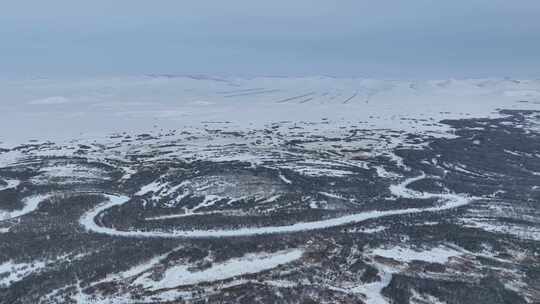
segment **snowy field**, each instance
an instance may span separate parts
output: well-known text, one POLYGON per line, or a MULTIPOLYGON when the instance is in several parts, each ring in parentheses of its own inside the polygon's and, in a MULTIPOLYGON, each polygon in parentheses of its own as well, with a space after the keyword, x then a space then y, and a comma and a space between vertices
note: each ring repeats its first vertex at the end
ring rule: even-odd
POLYGON ((270 77, 240 78, 159 75, 101 79, 56 80, 41 78, 0 82, 0 201, 0 303, 116 303, 475 303, 538 303, 540 295, 540 80, 493 79, 405 81, 319 77, 289 78, 270 77))
MULTIPOLYGON (((334 123, 363 122, 370 128, 391 128, 411 131, 428 128, 427 124, 418 125, 402 119, 412 118, 423 119, 436 123, 442 119, 472 117, 484 117, 495 114, 495 109, 538 109, 540 105, 540 80, 483 79, 461 80, 434 80, 408 81, 321 77, 283 78, 277 77, 227 78, 199 76, 148 75, 150 76, 60 80, 41 78, 18 80, 0 80, 0 109, 3 114, 0 127, 4 131, 0 140, 19 143, 23 139, 51 140, 68 139, 82 135, 101 135, 116 132, 147 132, 153 129, 177 129, 181 126, 198 126, 202 123, 215 124, 226 122, 241 128, 259 128, 269 123, 283 121, 320 121, 325 118, 334 123)), ((438 130, 433 126, 429 126, 429 130, 438 130)))

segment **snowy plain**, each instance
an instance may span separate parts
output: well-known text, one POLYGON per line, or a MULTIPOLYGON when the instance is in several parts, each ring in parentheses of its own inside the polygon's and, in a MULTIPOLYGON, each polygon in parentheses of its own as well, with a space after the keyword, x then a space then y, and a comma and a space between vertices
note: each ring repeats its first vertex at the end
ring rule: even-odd
POLYGON ((346 124, 364 122, 368 128, 387 128, 411 131, 426 129, 435 132, 441 132, 437 122, 442 119, 494 116, 496 109, 540 108, 540 80, 487 79, 415 80, 382 80, 355 78, 307 77, 255 77, 251 78, 196 76, 147 75, 143 76, 73 79, 56 79, 40 78, 13 80, 0 79, 0 129, 5 130, 1 135, 0 140, 4 145, 19 143, 32 139, 42 141, 68 139, 122 132, 147 132, 153 129, 177 129, 182 127, 218 124, 226 122, 241 129, 250 128, 259 128, 271 122, 290 121, 317 121, 326 120, 335 124, 346 124), (428 120, 423 125, 401 120, 411 118, 428 120))

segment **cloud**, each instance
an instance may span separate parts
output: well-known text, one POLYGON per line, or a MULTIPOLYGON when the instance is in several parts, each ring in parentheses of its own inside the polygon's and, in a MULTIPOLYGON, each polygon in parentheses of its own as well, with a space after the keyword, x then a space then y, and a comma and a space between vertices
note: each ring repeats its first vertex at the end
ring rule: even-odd
POLYGON ((60 96, 51 96, 53 97, 49 97, 40 99, 33 100, 28 102, 28 104, 35 105, 50 105, 61 104, 65 104, 70 102, 70 100, 64 97, 60 96))

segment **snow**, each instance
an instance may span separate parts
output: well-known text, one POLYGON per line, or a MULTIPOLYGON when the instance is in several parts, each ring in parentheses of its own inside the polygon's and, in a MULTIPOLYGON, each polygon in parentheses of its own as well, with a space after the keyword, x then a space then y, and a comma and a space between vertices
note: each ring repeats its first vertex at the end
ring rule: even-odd
MULTIPOLYGON (((199 271, 193 270, 193 264, 168 266, 160 276, 155 276, 153 272, 164 270, 160 263, 171 254, 183 246, 179 246, 171 251, 153 258, 122 272, 109 275, 104 279, 92 284, 94 286, 104 282, 117 281, 129 282, 134 287, 142 286, 146 290, 158 291, 149 296, 152 300, 172 301, 182 298, 190 298, 190 292, 185 292, 173 290, 162 290, 180 286, 219 281, 238 277, 243 275, 259 273, 273 269, 279 266, 299 260, 305 252, 301 249, 291 249, 270 253, 263 252, 247 254, 243 256, 218 263, 214 263, 211 267, 199 271)), ((86 301, 80 303, 135 303, 144 302, 145 297, 140 301, 136 301, 127 296, 119 295, 102 297, 95 295, 89 297, 79 291, 78 296, 82 295, 86 301)), ((234 283, 240 283, 244 280, 235 279, 234 283)))
POLYGON ((377 226, 373 227, 369 227, 349 230, 348 232, 357 232, 369 234, 381 232, 387 229, 387 227, 383 226, 377 226))
MULTIPOLYGON (((408 247, 396 246, 397 247, 385 248, 366 249, 364 255, 372 259, 371 264, 378 270, 381 280, 356 286, 347 290, 348 293, 359 293, 365 295, 366 299, 365 303, 382 304, 387 304, 391 302, 382 295, 382 291, 391 281, 393 273, 398 273, 399 269, 393 267, 373 260, 374 257, 379 256, 393 259, 400 262, 407 263, 417 260, 433 263, 439 263, 443 264, 448 262, 450 258, 463 255, 465 251, 459 251, 457 248, 449 246, 440 246, 428 249, 416 250, 408 247)), ((435 298, 428 295, 424 296, 413 293, 413 296, 419 299, 426 298, 434 301, 427 301, 430 303, 438 303, 435 298)))
POLYGON ((0 210, 0 221, 16 218, 27 214, 32 212, 37 209, 40 203, 45 200, 51 197, 51 194, 47 194, 45 195, 36 195, 28 197, 23 199, 22 203, 24 205, 22 209, 11 211, 4 211, 0 210))
POLYGON ((281 173, 280 172, 279 177, 284 183, 288 184, 292 184, 292 181, 288 179, 281 173))
MULTIPOLYGON (((0 167, 7 168, 17 163, 24 156, 22 152, 17 150, 11 150, 7 152, 0 152, 0 167)), ((0 137, 0 145, 2 140, 0 137)))
MULTIPOLYGON (((382 291, 391 281, 393 274, 399 272, 399 269, 373 260, 374 257, 379 256, 393 259, 400 262, 407 263, 417 260, 433 263, 439 263, 443 264, 448 262, 450 258, 463 255, 465 251, 459 251, 457 246, 440 246, 428 249, 416 250, 408 247, 396 246, 397 247, 385 248, 366 249, 364 255, 372 259, 371 264, 378 270, 381 280, 356 286, 347 290, 350 293, 359 293, 365 295, 366 299, 365 303, 382 304, 392 303, 387 298, 382 295, 382 291)), ((428 299, 429 301, 419 303, 439 303, 436 298, 428 295, 420 295, 413 292, 413 299, 428 299)))
POLYGON ((267 198, 260 202, 258 203, 261 204, 266 204, 274 202, 279 198, 282 196, 279 194, 277 195, 275 195, 267 198))
POLYGON ((398 174, 387 171, 386 169, 381 166, 379 166, 375 167, 378 176, 384 178, 391 178, 395 179, 400 177, 399 176, 398 174))
POLYGON ((8 261, 0 264, 0 288, 7 288, 12 284, 21 280, 35 272, 45 267, 45 262, 39 261, 35 261, 31 263, 15 263, 12 261, 8 261))
POLYGON ((382 295, 381 291, 391 282, 392 275, 395 271, 393 269, 377 263, 374 263, 374 265, 377 269, 381 277, 381 280, 361 285, 355 287, 350 289, 349 292, 356 293, 360 293, 366 296, 366 303, 373 304, 386 304, 391 303, 382 295))
POLYGON ((113 207, 121 205, 129 201, 131 199, 126 196, 119 196, 106 194, 105 196, 107 200, 105 203, 100 204, 88 212, 83 215, 79 221, 82 226, 89 231, 92 231, 98 233, 115 235, 115 230, 113 229, 100 226, 95 222, 95 218, 99 215, 104 211, 113 207))
POLYGON ((292 288, 298 286, 298 284, 299 283, 286 280, 267 280, 263 282, 267 285, 268 285, 280 288, 292 288))
POLYGON ((422 174, 422 175, 415 177, 407 179, 401 183, 394 185, 390 185, 390 191, 394 196, 403 198, 414 199, 427 199, 435 196, 428 193, 416 191, 406 187, 415 182, 426 178, 426 174, 422 174))
POLYGON ((1 186, 0 184, 0 191, 17 188, 21 181, 17 180, 7 179, 9 180, 5 180, 6 184, 5 186, 1 186))
POLYGON ((157 290, 185 285, 191 285, 206 282, 210 282, 219 281, 247 274, 253 274, 272 269, 284 264, 290 263, 302 257, 303 251, 298 248, 293 250, 288 250, 271 253, 262 253, 248 254, 239 258, 234 258, 221 263, 215 263, 209 268, 199 271, 190 271, 189 265, 183 265, 168 267, 165 271, 161 279, 157 281, 151 278, 151 274, 145 274, 134 281, 134 284, 140 284, 147 289, 157 290))
MULTIPOLYGON (((459 221, 465 227, 470 227, 483 230, 494 233, 505 234, 511 235, 518 239, 540 241, 540 227, 537 225, 540 224, 539 212, 533 206, 520 206, 509 202, 497 200, 492 200, 487 203, 479 204, 467 211, 459 221)), ((501 191, 497 191, 491 196, 495 196, 501 191)))
POLYGON ((287 168, 306 176, 315 177, 327 176, 338 177, 343 177, 353 174, 349 171, 330 168, 326 168, 320 164, 304 164, 300 163, 298 164, 294 164, 294 166, 283 166, 283 168, 287 168))
POLYGON ((339 195, 334 194, 326 192, 317 192, 320 194, 329 198, 332 198, 340 200, 348 200, 348 199, 343 197, 339 195))
POLYGON ((156 193, 160 191, 165 185, 159 182, 159 181, 155 181, 151 183, 143 186, 140 189, 135 195, 142 196, 146 194, 151 192, 156 193))
MULTIPOLYGON (((0 139, 1 146, 36 138, 41 142, 77 138, 71 145, 48 147, 27 154, 24 150, 0 152, 0 168, 23 162, 26 156, 73 156, 74 150, 64 148, 76 143, 100 143, 106 148, 93 150, 89 158, 126 160, 125 155, 147 154, 151 156, 143 161, 151 164, 160 159, 242 161, 276 170, 281 181, 262 190, 238 187, 244 182, 222 177, 193 179, 193 185, 164 183, 161 177, 140 188, 134 195, 154 194, 150 199, 167 198, 166 206, 175 206, 186 196, 200 197, 203 202, 181 214, 170 214, 146 219, 155 221, 194 215, 203 216, 214 213, 210 209, 221 200, 230 204, 245 197, 253 198, 259 204, 269 204, 280 198, 293 179, 282 173, 347 178, 353 165, 359 170, 375 169, 380 176, 396 181, 389 189, 394 198, 422 199, 437 201, 430 207, 366 211, 308 222, 298 222, 285 226, 243 227, 233 229, 125 231, 102 226, 99 219, 104 212, 129 201, 130 197, 119 194, 105 194, 105 201, 82 215, 79 222, 88 232, 127 237, 184 238, 247 236, 307 231, 341 226, 389 216, 443 211, 468 205, 476 199, 459 193, 432 193, 412 190, 410 184, 429 177, 424 174, 403 180, 383 166, 377 166, 376 157, 387 158, 406 170, 403 160, 391 151, 396 147, 407 144, 406 132, 439 137, 453 137, 449 126, 438 123, 441 119, 484 117, 498 117, 497 109, 540 109, 540 80, 515 81, 498 79, 473 79, 442 81, 418 81, 315 77, 289 78, 256 77, 248 79, 230 77, 217 82, 209 78, 178 77, 168 78, 144 76, 106 79, 19 81, 0 83, 0 98, 5 101, 0 128, 7 130, 0 139), (109 140, 108 134, 128 131, 131 136, 137 133, 162 134, 170 130, 190 131, 190 135, 180 135, 123 143, 121 139, 109 140), (359 140, 343 140, 352 127, 374 131, 359 140), (215 135, 204 130, 217 129, 243 132, 241 137, 215 135), (279 150, 291 139, 309 140, 294 146, 295 152, 279 150), (276 133, 266 139, 258 135, 276 123, 276 133), (317 141, 317 136, 336 138, 336 142, 317 141), (369 150, 369 154, 339 151, 358 149, 369 150), (178 144, 168 148, 171 139, 178 144)), ((196 272, 188 265, 176 265, 165 269, 158 267, 168 254, 158 256, 123 272, 110 275, 106 280, 133 281, 148 289, 171 288, 176 286, 218 281, 268 270, 302 258, 302 249, 271 253, 254 253, 214 264, 209 268, 196 272), (162 277, 150 274, 160 269, 164 271, 162 277)), ((411 248, 402 244, 394 247, 369 249, 364 254, 389 258, 406 264, 416 260, 443 264, 464 253, 450 246, 411 248)), ((52 165, 42 168, 41 175, 30 180, 41 185, 52 180, 71 183, 78 180, 107 178, 102 171, 79 165, 52 165)), ((374 262, 383 280, 351 288, 349 292, 365 294, 367 303, 388 303, 380 293, 397 270, 374 262)), ((538 240, 539 231, 499 225, 494 221, 469 217, 463 221, 466 225, 495 232, 519 234, 521 238, 538 240)), ((10 261, 0 265, 0 273, 15 281, 29 275, 44 265, 16 264, 10 261)), ((0 220, 10 219, 35 211, 47 195, 24 198, 22 210, 0 211, 0 220)), ((133 299, 117 296, 104 300, 88 299, 77 281, 76 302, 115 303, 134 303, 133 299)), ((370 224, 354 226, 352 232, 377 233, 386 228, 370 224)), ((173 301, 185 294, 173 290, 152 295, 156 299, 173 301)), ((443 163, 446 169, 476 175, 474 168, 443 163)), ((412 301, 437 302, 436 298, 413 291, 412 301)), ((273 286, 294 286, 297 282, 281 281, 265 281, 273 286)), ((17 187, 20 181, 6 180, 9 185, 0 187, 0 191, 17 187)), ((137 171, 126 165, 123 182, 137 171)), ((331 191, 318 193, 327 197, 347 200, 331 191)), ((312 208, 324 208, 324 202, 307 201, 312 208)), ((507 154, 520 156, 518 151, 507 150, 507 154)), ((523 125, 531 131, 539 125, 523 125)), ((10 228, 0 228, 0 233, 8 233, 10 228)), ((528 171, 537 176, 540 172, 528 171)))
POLYGON ((416 291, 417 290, 411 289, 412 296, 409 300, 411 304, 423 304, 427 303, 436 304, 446 304, 446 302, 441 301, 437 298, 431 295, 427 294, 421 294, 416 291))
MULTIPOLYGON (((104 296, 84 294, 80 287, 76 286, 75 285, 77 293, 71 297, 78 304, 85 304, 89 303, 94 304, 140 304, 155 303, 156 301, 166 303, 181 299, 188 299, 193 294, 190 292, 185 292, 174 290, 163 291, 157 294, 147 295, 137 295, 136 298, 131 296, 130 294, 120 295, 110 295, 104 296)), ((59 298, 52 295, 47 298, 59 303, 65 302, 64 298, 59 298)))
POLYGON ((260 127, 276 121, 320 121, 324 118, 333 121, 369 122, 369 127, 375 129, 401 129, 407 131, 444 132, 445 128, 436 124, 440 119, 495 116, 496 109, 540 109, 536 102, 540 100, 540 80, 485 79, 437 80, 384 80, 353 78, 311 77, 253 77, 249 78, 223 77, 218 82, 212 77, 198 77, 182 76, 174 77, 136 76, 132 77, 111 77, 76 79, 38 79, 0 80, 0 97, 4 105, 0 129, 6 130, 0 141, 20 143, 32 138, 58 140, 107 134, 124 131, 143 132, 156 128, 175 129, 202 125, 206 122, 227 122, 241 129, 248 127, 260 127), (411 124, 401 118, 433 119, 425 124, 411 124), (516 102, 525 99, 531 102, 523 103, 516 102))
POLYGON ((519 239, 529 240, 536 241, 540 241, 540 229, 534 226, 528 225, 522 225, 510 223, 501 223, 494 220, 484 219, 467 218, 462 220, 464 227, 468 227, 480 229, 490 232, 504 234, 512 235, 519 239))
POLYGON ((107 227, 99 226, 94 219, 102 212, 110 208, 126 203, 131 198, 124 196, 106 195, 108 201, 85 213, 80 220, 81 225, 89 231, 105 234, 128 237, 159 237, 168 238, 185 237, 189 238, 210 237, 223 237, 246 236, 283 233, 290 233, 303 231, 316 230, 363 222, 367 220, 390 216, 426 212, 435 212, 447 210, 464 206, 472 202, 474 198, 450 193, 442 194, 433 194, 415 191, 406 187, 413 182, 425 177, 424 173, 421 176, 408 179, 397 185, 393 185, 390 190, 396 196, 411 198, 427 199, 432 198, 440 200, 439 204, 435 206, 422 208, 411 208, 381 211, 377 210, 362 212, 329 219, 309 222, 300 222, 284 226, 249 227, 227 230, 175 230, 170 232, 164 231, 122 231, 107 227))
MULTIPOLYGON (((48 80, 1 83, 0 98, 5 101, 0 128, 7 130, 0 139, 0 145, 19 143, 36 136, 39 140, 78 138, 73 143, 102 142, 105 148, 88 157, 126 160, 125 155, 149 152, 148 165, 160 159, 243 161, 269 168, 311 176, 330 176, 348 178, 350 166, 368 170, 374 168, 381 177, 390 178, 396 182, 389 189, 394 198, 434 200, 436 204, 429 207, 366 211, 308 222, 299 222, 284 226, 244 227, 234 229, 127 231, 101 226, 99 217, 109 209, 127 203, 131 197, 119 194, 105 194, 105 201, 82 215, 79 222, 88 232, 127 237, 184 238, 247 236, 307 231, 341 226, 389 216, 443 211, 468 205, 476 199, 459 193, 432 193, 413 190, 408 186, 429 176, 423 174, 403 180, 383 166, 374 166, 376 158, 382 156, 407 170, 402 159, 390 151, 399 145, 407 145, 406 132, 441 137, 452 137, 451 128, 437 122, 443 119, 499 116, 496 109, 540 109, 540 80, 481 80, 419 81, 354 79, 319 77, 289 78, 256 77, 248 79, 231 77, 218 82, 208 78, 177 77, 168 79, 144 76, 139 77, 73 80, 48 80), (107 134, 128 131, 131 136, 139 131, 153 135, 167 132, 172 129, 192 132, 190 134, 122 143, 118 140, 107 140, 107 134), (343 135, 353 127, 373 131, 360 141, 345 142, 343 135), (276 149, 294 139, 306 139, 305 134, 314 135, 315 140, 296 145, 297 153, 276 149), (243 137, 214 135, 204 130, 213 126, 225 131, 242 131, 243 137), (276 124, 276 135, 268 139, 250 135, 276 124), (341 152, 333 144, 344 149, 366 148, 370 154, 341 152), (336 142, 317 142, 316 135, 337 138, 336 142), (177 146, 162 148, 172 139, 178 142, 177 146), (526 98, 530 103, 517 102, 526 98), (262 144, 252 144, 260 139, 262 144)), ((193 271, 190 265, 175 265, 164 270, 163 277, 150 275, 168 254, 158 256, 125 271, 110 275, 106 280, 122 280, 130 278, 147 289, 172 288, 176 286, 218 281, 272 269, 280 265, 301 259, 303 250, 296 249, 272 253, 254 253, 215 264, 201 271, 193 271)), ((191 195, 202 198, 202 203, 180 214, 171 214, 146 219, 159 220, 195 215, 204 216, 213 212, 196 212, 213 206, 222 199, 232 203, 246 196, 253 197, 258 204, 271 203, 283 196, 282 189, 293 183, 290 177, 277 170, 280 182, 271 185, 272 190, 240 189, 241 181, 220 177, 193 179, 193 185, 161 183, 160 178, 140 188, 134 195, 153 194, 152 199, 167 197, 169 207, 175 206, 184 198, 191 195)), ((416 260, 443 264, 464 253, 450 246, 413 248, 399 245, 391 248, 376 248, 365 251, 366 255, 387 257, 405 264, 416 260)), ((30 180, 41 185, 53 179, 64 179, 70 183, 77 180, 106 178, 102 171, 78 165, 55 165, 42 168, 41 175, 30 180)), ((348 290, 366 295, 366 303, 388 303, 381 293, 396 270, 374 262, 381 275, 382 281, 361 285, 348 290)), ((464 220, 466 226, 502 233, 511 233, 525 239, 540 240, 538 230, 502 225, 494 221, 469 217, 464 220)), ((0 265, 0 274, 16 280, 29 275, 44 265, 31 266, 10 261, 0 265)), ((35 211, 47 195, 24 198, 22 210, 0 211, 0 220, 10 219, 35 211)), ((29 155, 23 150, 0 152, 0 167, 6 167, 19 162, 29 155)), ((31 153, 36 156, 73 155, 73 151, 56 146, 31 153)), ((183 294, 176 291, 168 291, 153 295, 157 299, 174 301, 183 294)), ((443 163, 446 169, 476 175, 474 168, 443 163)), ((353 227, 354 232, 375 233, 385 230, 383 226, 353 227)), ((434 297, 413 292, 413 301, 436 302, 434 297)), ((102 303, 133 303, 130 298, 112 297, 102 303)), ((77 281, 76 302, 88 301, 77 281)), ((0 187, 0 191, 17 187, 20 181, 6 180, 9 185, 0 187)), ((266 281, 275 286, 294 286, 295 282, 266 281)), ((132 168, 123 167, 125 181, 137 171, 132 168)), ((337 199, 347 199, 329 191, 318 194, 337 199)), ((320 208, 324 204, 313 200, 308 203, 313 208, 320 208)), ((520 156, 518 151, 507 150, 507 154, 520 156)), ((0 233, 9 233, 9 228, 0 228, 0 233)), ((528 171, 537 176, 540 172, 528 171)))
MULTIPOLYGON (((157 264, 168 256, 171 252, 167 252, 167 253, 154 257, 147 261, 138 265, 134 266, 127 270, 122 272, 109 275, 106 278, 95 283, 92 285, 96 285, 100 283, 105 282, 116 280, 122 280, 136 276, 141 274, 154 268, 157 264)), ((173 251, 180 249, 182 247, 175 248, 173 251)))
MULTIPOLYGON (((417 260, 433 263, 439 263, 443 264, 448 262, 450 258, 463 255, 464 251, 459 251, 453 247, 447 246, 440 246, 428 249, 421 250, 417 250, 407 247, 396 246, 391 248, 384 248, 366 249, 364 255, 370 258, 371 264, 378 270, 381 280, 356 286, 345 290, 348 293, 358 294, 359 293, 365 295, 365 302, 371 304, 387 304, 391 302, 383 296, 382 291, 391 282, 393 274, 399 272, 398 268, 378 262, 372 258, 379 256, 393 259, 400 262, 407 263, 417 260)), ((438 303, 435 298, 428 295, 420 295, 413 292, 413 299, 431 299, 426 303, 438 303)))
POLYGON ((56 164, 54 165, 47 166, 40 168, 40 175, 32 178, 31 181, 36 184, 43 185, 49 184, 53 179, 56 183, 63 184, 73 184, 82 182, 86 180, 93 180, 106 179, 106 177, 101 170, 87 166, 72 164, 56 164))
POLYGON ((393 259, 401 262, 408 263, 416 260, 423 261, 431 263, 435 263, 444 264, 448 262, 450 258, 462 255, 462 252, 456 250, 452 248, 441 246, 432 248, 425 250, 418 250, 407 247, 398 246, 390 248, 377 248, 370 251, 369 253, 374 255, 393 259))

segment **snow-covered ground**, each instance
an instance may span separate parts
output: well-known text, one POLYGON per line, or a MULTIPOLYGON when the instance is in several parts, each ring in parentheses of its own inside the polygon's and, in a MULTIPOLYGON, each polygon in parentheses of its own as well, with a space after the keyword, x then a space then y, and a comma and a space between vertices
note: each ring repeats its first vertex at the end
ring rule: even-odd
POLYGON ((10 219, 19 217, 34 211, 36 210, 41 202, 51 197, 51 195, 37 195, 31 196, 26 198, 22 200, 23 205, 24 205, 22 209, 18 209, 11 211, 0 210, 0 221, 2 221, 10 219))
POLYGON ((84 214, 80 220, 82 226, 89 231, 115 236, 132 237, 159 237, 166 238, 185 237, 189 238, 210 237, 224 237, 247 236, 283 233, 290 233, 303 231, 316 230, 362 222, 373 219, 390 216, 408 214, 427 212, 436 212, 461 207, 473 202, 474 198, 464 195, 450 194, 435 194, 424 192, 415 191, 406 187, 411 183, 425 177, 425 175, 407 179, 401 183, 391 186, 390 191, 397 197, 420 199, 435 199, 439 200, 439 204, 433 207, 417 208, 407 208, 392 210, 375 210, 352 214, 334 218, 308 222, 300 222, 286 226, 247 227, 231 230, 180 230, 176 229, 170 232, 164 231, 123 231, 112 228, 99 225, 96 220, 103 212, 113 207, 121 205, 131 200, 126 196, 106 195, 107 201, 101 204, 90 211, 84 214))
POLYGON ((451 257, 459 256, 463 253, 452 248, 448 248, 441 246, 425 250, 419 249, 415 249, 406 247, 402 247, 396 246, 397 247, 385 248, 376 248, 372 250, 368 253, 377 256, 394 259, 394 260, 407 263, 415 260, 419 261, 423 261, 433 263, 446 264, 451 257))
POLYGON ((145 132, 154 128, 173 129, 203 124, 229 123, 240 128, 260 127, 271 122, 282 121, 320 121, 324 119, 335 122, 366 122, 369 128, 388 128, 412 131, 424 129, 437 132, 442 127, 436 122, 446 118, 481 117, 492 115, 497 108, 540 108, 540 80, 483 79, 419 80, 415 81, 350 78, 312 77, 281 78, 277 77, 227 78, 192 76, 141 76, 131 77, 72 79, 36 79, 4 80, 0 81, 0 110, 2 114, 0 129, 11 131, 2 133, 0 142, 17 143, 30 139, 47 140, 69 139, 77 137, 125 131, 132 132, 145 132), (427 119, 425 124, 412 123, 401 118, 427 119))
POLYGON ((430 81, 403 81, 315 77, 293 78, 230 78, 143 76, 119 78, 66 80, 41 79, 0 82, 1 128, 11 131, 0 134, 0 193, 5 205, 0 207, 0 248, 7 248, 0 264, 0 289, 11 297, 20 297, 17 287, 34 288, 41 275, 57 279, 39 294, 44 303, 146 303, 233 296, 268 291, 272 299, 297 297, 338 303, 355 298, 368 303, 391 303, 406 289, 411 303, 435 303, 452 298, 446 284, 472 280, 468 287, 478 288, 478 296, 505 287, 535 301, 539 292, 522 266, 537 263, 535 244, 539 237, 537 209, 533 203, 538 194, 539 158, 537 113, 502 111, 498 109, 540 109, 540 80, 493 79, 430 81), (419 278, 432 281, 437 294, 412 285, 419 278), (51 256, 84 256, 77 261, 60 258, 51 262, 51 256), (440 122, 444 119, 480 117, 480 119, 440 122), (503 285, 482 281, 495 277, 503 285), (54 204, 39 204, 54 195, 54 204))
POLYGON ((19 180, 7 179, 9 180, 5 180, 5 184, 4 186, 0 185, 0 191, 6 190, 9 189, 13 189, 17 187, 20 183, 20 181, 19 180))
POLYGON ((377 269, 381 277, 379 281, 364 284, 351 288, 348 292, 363 294, 365 297, 366 303, 375 304, 385 304, 389 303, 387 299, 382 295, 382 291, 390 282, 392 278, 392 274, 395 270, 380 264, 374 263, 374 265, 377 269))
POLYGON ((217 263, 206 269, 197 271, 190 271, 189 265, 181 265, 170 267, 166 270, 161 279, 157 281, 151 278, 151 274, 148 273, 134 280, 134 284, 139 284, 148 289, 165 289, 185 285, 192 285, 200 283, 218 281, 243 275, 256 273, 275 268, 280 265, 286 264, 292 262, 301 258, 303 251, 299 249, 283 251, 268 254, 268 253, 249 254, 239 258, 235 258, 221 263, 217 263))
POLYGON ((100 170, 93 168, 79 165, 67 164, 56 164, 48 166, 40 168, 40 174, 30 180, 35 184, 47 184, 53 181, 59 184, 74 184, 84 182, 85 180, 92 179, 97 180, 107 178, 102 175, 100 170))
MULTIPOLYGON (((214 263, 209 267, 202 269, 197 269, 194 264, 188 263, 184 264, 170 265, 164 270, 163 266, 171 262, 164 262, 170 255, 185 246, 180 246, 172 251, 162 254, 122 272, 111 274, 104 279, 93 283, 93 286, 115 282, 128 282, 131 286, 149 291, 156 292, 148 300, 172 301, 182 297, 190 297, 190 292, 175 291, 173 288, 227 280, 233 280, 228 285, 240 284, 245 280, 239 279, 243 276, 251 275, 270 270, 300 260, 304 253, 304 249, 291 249, 268 253, 262 252, 246 254, 244 256, 214 263), (157 277, 155 272, 164 272, 157 277)), ((133 303, 135 300, 126 295, 118 295, 114 297, 90 296, 79 289, 75 297, 79 299, 78 303, 133 303)))
POLYGON ((12 261, 8 261, 0 264, 0 288, 5 288, 16 282, 21 280, 35 272, 45 267, 46 262, 39 261, 35 261, 31 263, 16 263, 12 261))

